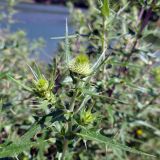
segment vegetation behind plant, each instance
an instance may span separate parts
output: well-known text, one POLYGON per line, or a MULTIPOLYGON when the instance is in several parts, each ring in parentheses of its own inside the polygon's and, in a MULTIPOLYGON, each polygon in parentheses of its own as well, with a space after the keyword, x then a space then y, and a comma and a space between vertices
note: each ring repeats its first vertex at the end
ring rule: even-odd
POLYGON ((30 62, 32 61, 28 56, 34 51, 35 47, 26 40, 24 32, 20 32, 3 36, 1 41, 0 70, 1 105, 0 130, 0 158, 12 157, 18 159, 48 159, 69 160, 73 159, 92 160, 102 159, 112 160, 123 159, 130 160, 134 159, 145 160, 159 159, 160 155, 159 150, 160 143, 159 138, 160 134, 159 117, 159 84, 160 80, 159 51, 159 9, 160 5, 158 1, 129 1, 123 0, 118 3, 106 0, 94 2, 95 1, 88 1, 89 9, 83 12, 74 8, 70 3, 71 21, 74 25, 77 32, 73 35, 68 34, 68 23, 66 19, 66 33, 64 37, 52 37, 52 39, 63 39, 64 41, 59 46, 59 54, 53 58, 52 64, 44 65, 30 62))

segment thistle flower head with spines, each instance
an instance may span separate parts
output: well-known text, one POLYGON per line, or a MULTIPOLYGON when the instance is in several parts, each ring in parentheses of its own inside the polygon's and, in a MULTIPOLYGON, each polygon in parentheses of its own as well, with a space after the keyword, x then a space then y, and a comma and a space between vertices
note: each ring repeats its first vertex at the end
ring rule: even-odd
POLYGON ((48 90, 49 84, 49 83, 45 78, 41 78, 36 81, 34 81, 34 85, 35 85, 37 91, 42 92, 48 90))
POLYGON ((91 72, 90 62, 88 56, 85 54, 82 53, 78 55, 78 56, 71 60, 71 61, 68 66, 69 66, 69 70, 74 73, 76 73, 83 76, 88 76, 91 72))
POLYGON ((34 92, 39 96, 42 98, 46 99, 52 103, 55 103, 56 102, 56 98, 54 94, 52 93, 52 89, 54 86, 54 84, 50 84, 48 80, 46 79, 44 78, 46 77, 41 77, 38 79, 33 81, 34 87, 34 92))

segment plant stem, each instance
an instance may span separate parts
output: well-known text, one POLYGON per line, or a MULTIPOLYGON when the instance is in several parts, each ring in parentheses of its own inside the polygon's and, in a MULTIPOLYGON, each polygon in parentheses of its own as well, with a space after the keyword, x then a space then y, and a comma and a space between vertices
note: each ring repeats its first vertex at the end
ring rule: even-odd
MULTIPOLYGON (((106 30, 106 26, 105 22, 106 20, 104 16, 103 18, 103 33, 102 46, 102 52, 103 52, 107 49, 107 45, 106 40, 107 42, 106 30)), ((105 64, 103 68, 104 78, 104 82, 106 78, 106 65, 105 64)), ((104 53, 103 60, 105 60, 106 53, 105 55, 104 53)))
POLYGON ((75 114, 76 114, 83 108, 90 98, 90 97, 91 96, 87 95, 82 102, 79 108, 76 109, 75 114))
POLYGON ((75 104, 77 93, 76 91, 72 99, 72 101, 70 107, 70 111, 73 112, 75 104))
MULTIPOLYGON (((106 43, 106 35, 105 31, 106 31, 105 18, 103 16, 103 33, 102 46, 102 52, 107 48, 106 43)), ((104 57, 103 59, 105 59, 105 54, 104 57)))
POLYGON ((79 83, 80 82, 76 82, 75 88, 75 92, 70 105, 70 111, 73 112, 74 110, 75 103, 78 92, 77 90, 79 83))
POLYGON ((65 155, 68 148, 68 140, 66 139, 64 139, 63 149, 62 154, 61 160, 65 160, 65 155))

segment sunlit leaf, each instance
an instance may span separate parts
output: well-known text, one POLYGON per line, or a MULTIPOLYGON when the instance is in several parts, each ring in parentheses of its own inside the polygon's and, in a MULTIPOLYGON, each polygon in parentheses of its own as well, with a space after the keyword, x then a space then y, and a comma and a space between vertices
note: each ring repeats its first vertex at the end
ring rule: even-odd
POLYGON ((144 152, 136 150, 137 149, 131 148, 116 141, 115 139, 106 137, 107 136, 104 136, 98 132, 86 130, 82 130, 82 132, 76 134, 79 136, 87 140, 95 141, 100 143, 103 144, 104 144, 112 148, 117 149, 115 148, 130 152, 137 154, 146 155, 146 156, 150 156, 154 157, 154 156, 144 152))
POLYGON ((28 149, 34 145, 38 145, 37 144, 36 142, 32 142, 31 139, 37 133, 47 127, 44 124, 44 123, 49 122, 53 123, 54 122, 58 120, 60 120, 59 121, 63 119, 63 112, 60 110, 56 110, 58 111, 53 112, 42 117, 39 121, 34 123, 33 125, 26 133, 17 140, 11 144, 4 146, 3 150, 2 148, 0 154, 0 158, 12 156, 10 157, 13 157, 28 149))

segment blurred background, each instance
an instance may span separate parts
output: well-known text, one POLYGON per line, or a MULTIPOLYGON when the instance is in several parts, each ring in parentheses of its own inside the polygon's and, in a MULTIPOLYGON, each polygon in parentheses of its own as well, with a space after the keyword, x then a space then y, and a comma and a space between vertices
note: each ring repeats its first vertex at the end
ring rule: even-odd
MULTIPOLYGON (((40 40, 44 41, 45 45, 44 50, 41 50, 40 59, 46 62, 49 62, 53 57, 56 51, 57 45, 59 41, 57 40, 52 40, 49 38, 54 37, 63 36, 65 32, 65 21, 67 17, 68 19, 69 14, 69 10, 67 9, 67 5, 70 1, 71 2, 77 7, 83 8, 83 9, 87 7, 87 3, 85 1, 55 0, 23 0, 15 1, 9 0, 11 1, 0 0, 0 13, 2 21, 1 20, 0 26, 0 30, 8 27, 11 32, 16 32, 14 31, 22 30, 26 32, 27 34, 27 38, 31 40, 36 40, 34 39, 43 38, 40 40)), ((72 33, 74 32, 73 26, 69 26, 69 32, 72 33)))

